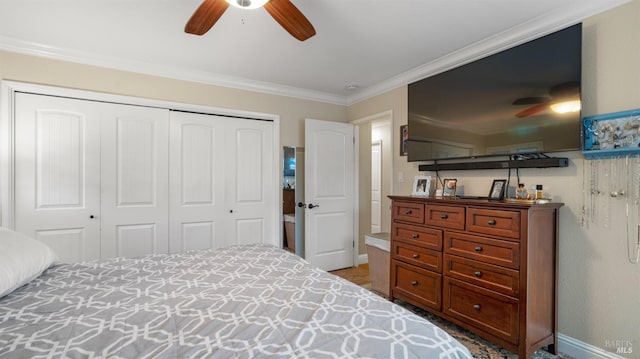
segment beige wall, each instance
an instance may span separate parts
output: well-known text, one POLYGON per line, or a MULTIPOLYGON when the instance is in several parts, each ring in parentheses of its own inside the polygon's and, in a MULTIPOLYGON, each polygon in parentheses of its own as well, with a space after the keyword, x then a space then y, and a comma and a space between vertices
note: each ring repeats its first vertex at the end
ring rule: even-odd
MULTIPOLYGON (((624 356, 630 358, 640 358, 640 264, 633 264, 628 261, 625 227, 626 221, 623 205, 624 201, 612 202, 610 229, 592 222, 587 226, 581 225, 583 199, 583 167, 585 161, 579 152, 555 154, 571 158, 569 168, 525 169, 520 171, 521 180, 528 185, 543 184, 546 192, 556 201, 566 203, 560 212, 559 267, 559 333, 611 352, 616 352, 615 341, 632 341, 632 353, 624 356)), ((583 116, 640 108, 640 10, 640 0, 635 0, 628 4, 584 21, 583 49, 583 116)), ((407 122, 407 91, 404 87, 348 107, 350 120, 390 109, 394 110, 394 141, 398 139, 399 126, 407 122)), ((496 170, 478 171, 446 171, 439 173, 442 178, 457 178, 467 195, 487 195, 493 179, 507 177, 506 171, 496 170)), ((413 176, 419 174, 435 174, 418 172, 416 163, 408 163, 396 153, 394 160, 394 194, 410 194, 413 176), (401 173, 405 181, 398 180, 401 173)))
POLYGON ((171 79, 66 62, 8 52, 0 51, 0 79, 33 83, 147 98, 222 108, 276 114, 280 116, 280 140, 282 146, 304 146, 304 118, 332 121, 347 122, 347 107, 343 106, 247 91, 171 79))

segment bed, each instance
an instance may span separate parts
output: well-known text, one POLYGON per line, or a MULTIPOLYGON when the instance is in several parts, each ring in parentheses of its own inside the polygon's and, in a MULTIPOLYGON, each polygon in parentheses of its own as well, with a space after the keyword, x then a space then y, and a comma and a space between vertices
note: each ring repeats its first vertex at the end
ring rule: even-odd
MULTIPOLYGON (((424 319, 369 291, 311 265, 299 257, 272 246, 256 245, 241 245, 219 249, 164 255, 151 255, 133 259, 115 258, 109 260, 74 264, 47 264, 51 257, 36 264, 43 269, 14 283, 0 299, 0 357, 19 358, 290 358, 472 358, 467 349, 445 332, 424 319)), ((6 263, 11 251, 1 247, 0 259, 14 271, 15 263, 6 263)))

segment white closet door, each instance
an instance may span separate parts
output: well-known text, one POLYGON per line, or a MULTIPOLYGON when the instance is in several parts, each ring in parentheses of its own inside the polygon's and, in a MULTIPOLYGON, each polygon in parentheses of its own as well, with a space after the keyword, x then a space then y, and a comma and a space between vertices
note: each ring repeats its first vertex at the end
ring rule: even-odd
POLYGON ((170 252, 177 252, 189 250, 215 248, 224 245, 228 237, 225 230, 224 220, 228 215, 224 202, 225 158, 230 151, 225 151, 224 120, 216 116, 172 111, 170 125, 170 216, 170 252))
POLYGON ((102 156, 101 160, 102 176, 102 215, 101 219, 102 231, 102 257, 107 258, 119 256, 132 257, 155 253, 168 253, 168 138, 169 110, 135 106, 110 104, 105 110, 102 125, 102 156))
POLYGON ((100 109, 91 102, 37 95, 17 93, 15 104, 15 229, 48 244, 63 262, 74 262, 100 258, 100 109))
POLYGON ((256 243, 268 243, 277 244, 276 217, 276 188, 274 178, 277 164, 273 155, 273 123, 269 121, 248 120, 201 114, 171 112, 170 209, 170 248, 172 252, 196 249, 217 248, 235 244, 256 243))
POLYGON ((278 245, 279 241, 275 224, 278 218, 275 204, 279 194, 275 190, 274 173, 279 167, 273 153, 273 123, 269 121, 235 119, 226 121, 229 130, 227 135, 229 152, 226 158, 227 162, 226 190, 228 207, 231 215, 230 238, 235 244, 264 243, 278 245))

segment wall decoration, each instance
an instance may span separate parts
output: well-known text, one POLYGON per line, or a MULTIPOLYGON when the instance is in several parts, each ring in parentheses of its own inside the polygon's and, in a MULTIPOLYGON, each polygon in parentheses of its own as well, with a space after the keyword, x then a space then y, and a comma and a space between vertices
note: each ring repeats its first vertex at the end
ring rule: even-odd
POLYGON ((402 125, 404 126, 400 126, 400 156, 407 156, 408 154, 408 125, 402 125))
POLYGON ((625 111, 586 117, 582 119, 583 137, 583 152, 587 159, 600 158, 609 158, 637 153, 640 151, 640 109, 635 110, 625 111))
POLYGON ((621 228, 626 229, 624 238, 612 238, 612 240, 626 240, 627 258, 631 264, 640 264, 640 155, 627 154, 623 157, 607 158, 599 157, 590 161, 584 160, 582 171, 583 175, 582 192, 581 227, 590 229, 594 227, 607 230, 621 228))

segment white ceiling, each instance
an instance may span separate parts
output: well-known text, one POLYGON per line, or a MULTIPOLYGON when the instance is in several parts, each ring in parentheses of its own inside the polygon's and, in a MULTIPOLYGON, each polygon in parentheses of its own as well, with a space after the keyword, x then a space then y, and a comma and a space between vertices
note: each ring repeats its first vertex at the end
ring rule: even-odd
POLYGON ((200 37, 184 33, 184 26, 201 1, 199 0, 0 0, 0 49, 83 63, 181 79, 310 99, 339 104, 350 104, 485 55, 578 22, 585 18, 626 2, 620 0, 291 0, 314 25, 317 35, 304 42, 293 39, 264 9, 244 10, 230 7, 208 33, 200 37), (346 90, 347 85, 359 86, 355 91, 346 90))

